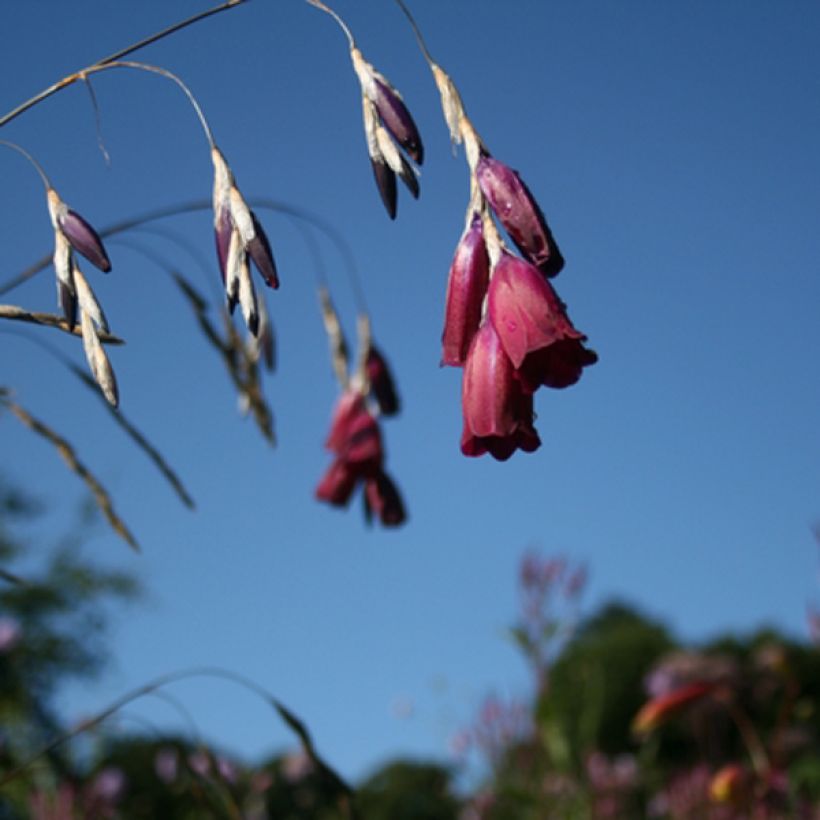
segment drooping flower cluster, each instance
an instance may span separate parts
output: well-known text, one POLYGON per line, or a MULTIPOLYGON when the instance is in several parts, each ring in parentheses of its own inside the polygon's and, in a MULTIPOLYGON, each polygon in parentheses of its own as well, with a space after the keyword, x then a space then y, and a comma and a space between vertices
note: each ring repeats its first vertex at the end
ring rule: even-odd
POLYGON ((210 150, 214 169, 213 204, 217 254, 230 312, 239 304, 245 321, 252 334, 257 335, 260 327, 260 305, 250 273, 249 258, 253 261, 266 284, 273 289, 279 288, 279 281, 269 241, 257 218, 244 199, 237 186, 232 172, 221 152, 215 146, 210 150))
POLYGON ((365 396, 358 387, 350 387, 339 399, 334 410, 329 434, 324 446, 334 455, 334 460, 316 487, 316 497, 334 506, 347 506, 357 486, 363 484, 365 508, 368 519, 375 514, 384 526, 398 526, 405 521, 406 515, 403 503, 397 487, 384 468, 384 452, 379 424, 375 416, 368 407, 365 396))
POLYGON ((100 237, 91 225, 77 213, 68 207, 53 188, 48 187, 46 192, 49 212, 55 235, 54 267, 57 278, 58 300, 69 328, 73 330, 77 323, 77 313, 79 308, 81 330, 85 354, 93 376, 109 403, 116 408, 119 400, 117 384, 112 367, 100 339, 100 333, 109 333, 109 326, 101 307, 90 285, 83 274, 76 259, 75 251, 83 256, 104 273, 111 271, 111 264, 100 237))
POLYGON ((400 403, 391 372, 385 358, 371 342, 370 322, 364 314, 358 321, 360 354, 355 371, 350 377, 347 349, 338 318, 326 289, 320 289, 320 297, 323 319, 329 339, 334 369, 343 391, 335 406, 325 447, 334 455, 334 459, 317 486, 315 493, 317 499, 339 507, 347 507, 358 485, 362 485, 366 520, 371 521, 375 515, 384 526, 393 527, 401 525, 406 519, 405 507, 398 489, 384 467, 385 456, 378 416, 395 416, 399 411, 400 403))
POLYGON ((530 453, 541 445, 534 427, 533 395, 539 387, 565 388, 579 381, 583 368, 596 362, 598 356, 583 345, 587 338, 571 324, 564 305, 547 279, 560 272, 565 262, 541 210, 517 172, 491 156, 466 115, 455 85, 439 66, 430 62, 442 99, 442 105, 454 142, 464 144, 471 175, 471 194, 465 229, 459 242, 449 271, 442 342, 442 364, 464 368, 462 387, 463 433, 460 447, 465 455, 478 456, 488 452, 498 460, 507 460, 517 448, 530 453), (505 245, 493 218, 501 224, 521 255, 516 255, 505 245))

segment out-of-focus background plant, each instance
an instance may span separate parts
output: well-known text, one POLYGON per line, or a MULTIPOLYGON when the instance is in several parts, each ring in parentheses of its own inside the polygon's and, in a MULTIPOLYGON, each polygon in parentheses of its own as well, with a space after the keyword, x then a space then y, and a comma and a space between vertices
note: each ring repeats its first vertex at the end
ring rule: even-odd
MULTIPOLYGON (((0 593, 0 716, 0 817, 36 819, 194 817, 299 818, 365 817, 380 820, 446 820, 640 817, 717 819, 815 817, 820 804, 820 651, 810 640, 799 642, 771 629, 747 635, 723 635, 701 645, 682 644, 667 627, 625 603, 613 601, 588 614, 582 602, 588 570, 562 556, 544 557, 531 550, 523 556, 517 581, 521 607, 508 632, 531 672, 531 687, 510 697, 490 693, 452 738, 450 763, 397 758, 384 764, 359 783, 346 784, 318 754, 306 726, 258 685, 219 669, 190 670, 153 683, 72 727, 53 707, 69 678, 98 674, 111 654, 105 628, 123 615, 116 610, 139 595, 138 585, 124 574, 102 571, 83 557, 79 535, 43 550, 23 550, 27 531, 42 512, 34 500, 5 486, 0 495, 0 547, 6 566, 15 567, 26 554, 27 580, 11 577, 0 593), (174 693, 173 683, 187 675, 221 675, 263 697, 297 734, 292 748, 255 762, 200 735, 195 716, 174 693), (161 697, 182 715, 188 731, 172 735, 129 715, 128 706, 139 697, 161 697)), ((97 513, 89 506, 74 533, 93 530, 97 513)), ((231 708, 229 697, 214 708, 231 708)))

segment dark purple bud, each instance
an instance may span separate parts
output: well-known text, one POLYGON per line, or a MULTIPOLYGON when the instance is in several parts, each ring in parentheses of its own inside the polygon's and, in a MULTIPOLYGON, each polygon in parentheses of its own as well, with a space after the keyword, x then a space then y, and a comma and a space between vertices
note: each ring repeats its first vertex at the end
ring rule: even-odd
POLYGON ((111 264, 101 240, 94 228, 73 210, 67 208, 59 220, 60 228, 74 249, 102 271, 108 273, 111 269, 111 264))
POLYGON ((376 97, 374 101, 380 117, 385 126, 394 138, 414 160, 420 166, 423 162, 423 147, 420 136, 412 117, 403 102, 398 96, 396 92, 375 78, 376 97))
POLYGON ((400 401, 395 387, 395 383, 392 374, 384 357, 376 348, 371 346, 366 363, 366 371, 372 393, 375 397, 382 415, 391 416, 398 414, 400 407, 400 401))
POLYGON ((215 233, 216 247, 220 270, 224 284, 226 280, 227 261, 233 227, 229 212, 226 208, 221 210, 215 223, 215 233))
POLYGON ((370 158, 376 182, 384 205, 390 218, 395 220, 396 214, 397 195, 396 184, 396 175, 387 165, 383 160, 370 158))
POLYGON ((462 237, 456 250, 449 272, 445 312, 445 322, 442 338, 442 365, 460 366, 464 364, 472 339, 480 325, 482 305, 487 290, 489 278, 489 259, 485 244, 481 216, 475 214, 468 229, 462 237))
POLYGON ((411 194, 417 200, 420 192, 418 180, 415 173, 407 161, 401 156, 402 165, 402 169, 399 175, 411 194))
POLYGON ((247 251, 268 286, 274 289, 279 287, 277 271, 269 241, 261 225, 252 211, 251 215, 255 236, 247 245, 247 251))
POLYGON ((365 486, 365 502, 367 512, 376 514, 384 526, 391 527, 399 526, 406 521, 406 513, 401 496, 395 484, 384 471, 380 471, 371 477, 367 478, 365 486))
POLYGON ((479 160, 476 167, 476 176, 482 192, 501 223, 523 255, 549 277, 556 275, 564 267, 564 261, 541 210, 517 172, 490 156, 484 154, 479 160))
POLYGON ((77 317, 77 298, 75 292, 65 283, 60 280, 57 281, 59 302, 65 319, 68 324, 70 330, 73 331, 76 325, 77 317))

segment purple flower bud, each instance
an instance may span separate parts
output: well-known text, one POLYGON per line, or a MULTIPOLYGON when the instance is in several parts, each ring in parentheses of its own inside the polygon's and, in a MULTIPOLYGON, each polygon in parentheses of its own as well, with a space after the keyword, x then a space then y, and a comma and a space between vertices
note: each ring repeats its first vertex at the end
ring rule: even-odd
POLYGON ((371 345, 366 362, 366 371, 371 391, 377 402, 382 415, 387 416, 396 415, 399 411, 400 403, 392 374, 384 357, 376 348, 371 345))
POLYGON ((464 421, 461 448, 463 455, 478 456, 488 452, 498 460, 507 460, 518 447, 526 452, 532 452, 540 446, 540 440, 533 426, 532 397, 524 394, 514 375, 514 369, 491 322, 485 321, 473 338, 464 368, 462 388, 462 406, 464 421))
POLYGON ((383 525, 387 527, 398 527, 406 521, 406 513, 400 493, 391 478, 384 471, 380 471, 375 475, 368 478, 365 485, 365 496, 366 514, 375 513, 383 525))
POLYGON ((481 156, 476 167, 476 177, 482 192, 499 220, 522 254, 526 257, 547 276, 554 276, 564 267, 564 261, 541 210, 517 172, 487 154, 481 156))
POLYGON ((481 310, 489 279, 489 259, 484 240, 481 216, 475 214, 468 229, 464 233, 457 247, 449 272, 446 300, 444 329, 442 336, 442 365, 463 366, 473 337, 478 329, 481 318, 481 310))
POLYGON ((73 248, 87 259, 96 267, 107 274, 111 269, 111 264, 100 237, 91 225, 72 209, 66 209, 59 216, 59 226, 69 241, 73 248))
POLYGON ((269 241, 261 225, 252 211, 250 213, 254 230, 254 238, 247 243, 247 251, 268 286, 274 289, 279 287, 277 271, 269 241))
POLYGON ((396 90, 376 77, 373 86, 375 91, 374 102, 381 120, 394 138, 413 159, 419 165, 423 164, 423 145, 418 131, 411 115, 396 90))
POLYGON ((375 158, 371 156, 371 162, 376 182, 384 205, 390 218, 394 220, 396 216, 397 200, 396 175, 381 158, 375 158))

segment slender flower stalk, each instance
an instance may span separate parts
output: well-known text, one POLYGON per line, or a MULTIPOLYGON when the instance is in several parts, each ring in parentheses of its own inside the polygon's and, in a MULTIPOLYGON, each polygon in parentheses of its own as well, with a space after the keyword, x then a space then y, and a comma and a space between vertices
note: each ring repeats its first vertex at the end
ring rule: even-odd
POLYGON ((84 81, 89 73, 97 67, 119 61, 126 56, 211 16, 247 2, 247 0, 227 0, 227 2, 198 13, 136 42, 105 57, 86 67, 64 77, 16 107, 0 118, 0 128, 31 108, 50 97, 59 91, 72 85, 78 81, 84 81))

